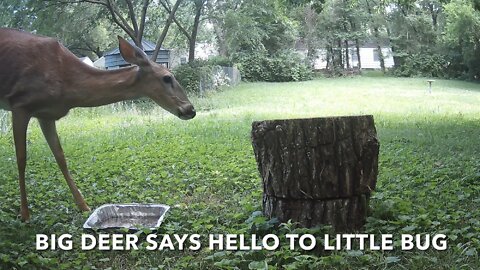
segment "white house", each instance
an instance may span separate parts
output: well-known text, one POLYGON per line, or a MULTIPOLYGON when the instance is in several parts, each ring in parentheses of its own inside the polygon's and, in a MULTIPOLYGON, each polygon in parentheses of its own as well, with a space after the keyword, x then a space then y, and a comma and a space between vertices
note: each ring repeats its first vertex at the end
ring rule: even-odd
POLYGON ((94 66, 100 69, 105 69, 105 57, 103 56, 101 57, 94 62, 93 65, 94 66))
POLYGON ((82 62, 88 65, 93 67, 94 65, 91 59, 87 56, 79 58, 82 62))
MULTIPOLYGON (((379 57, 378 50, 376 45, 367 43, 360 47, 360 57, 362 69, 380 69, 380 62, 379 57)), ((314 63, 315 69, 325 69, 327 64, 326 58, 327 54, 325 48, 318 51, 318 56, 314 63)), ((385 46, 381 48, 384 59, 386 68, 394 67, 394 62, 391 48, 385 46)), ((358 60, 356 48, 353 46, 349 48, 349 61, 350 67, 358 67, 358 60)), ((342 53, 345 54, 345 52, 342 53)))
MULTIPOLYGON (((218 56, 218 51, 215 45, 211 43, 205 42, 197 42, 195 46, 195 59, 199 59, 206 60, 214 56, 218 56)), ((178 49, 180 50, 176 50, 172 51, 171 56, 171 62, 172 62, 171 66, 172 68, 178 65, 187 63, 188 61, 188 50, 186 49, 178 49)))

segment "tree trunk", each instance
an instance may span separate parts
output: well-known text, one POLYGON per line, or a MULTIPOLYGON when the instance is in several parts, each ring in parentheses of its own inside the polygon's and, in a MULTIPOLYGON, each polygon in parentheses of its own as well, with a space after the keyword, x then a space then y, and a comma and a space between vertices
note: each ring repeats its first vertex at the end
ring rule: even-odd
POLYGON ((377 44, 377 47, 380 64, 380 67, 383 73, 385 73, 386 69, 385 68, 384 57, 381 48, 381 43, 379 27, 373 19, 372 19, 375 14, 374 14, 371 6, 370 5, 369 1, 367 0, 366 3, 367 7, 367 11, 370 16, 371 19, 370 20, 373 26, 373 31, 375 40, 377 44))
POLYGON ((348 40, 346 40, 344 41, 345 47, 345 61, 347 70, 350 69, 349 54, 349 49, 348 40))
POLYGON ((189 56, 188 61, 191 62, 195 60, 195 48, 198 31, 198 28, 200 23, 200 19, 203 8, 204 2, 206 1, 195 2, 196 10, 196 11, 191 35, 189 41, 189 56))
POLYGON ((429 3, 428 5, 430 13, 431 13, 432 22, 432 26, 433 26, 435 32, 437 32, 438 28, 437 18, 438 16, 438 12, 435 8, 434 4, 433 3, 429 3))
POLYGON ((334 60, 334 56, 332 47, 329 45, 327 45, 326 56, 326 69, 327 71, 331 70, 331 67, 334 60))
POLYGON ((276 217, 283 223, 290 219, 307 227, 311 227, 321 224, 331 224, 338 231, 347 231, 356 230, 362 227, 366 219, 367 205, 370 194, 375 188, 378 169, 378 157, 379 145, 372 116, 343 117, 262 121, 252 123, 252 142, 258 166, 263 182, 263 212, 269 218, 276 217))
POLYGON ((157 41, 157 43, 154 52, 152 56, 152 61, 156 61, 157 58, 162 45, 165 39, 169 29, 170 25, 172 24, 175 13, 179 6, 182 1, 183 0, 177 0, 170 12, 166 22, 162 31, 157 41))
POLYGON ((227 57, 229 56, 228 47, 227 49, 225 38, 225 34, 221 26, 219 21, 215 21, 212 23, 216 38, 217 38, 218 52, 220 56, 227 57))
POLYGON ((344 62, 342 50, 342 44, 341 39, 337 39, 337 44, 338 48, 337 53, 338 54, 337 59, 338 61, 336 65, 335 65, 337 69, 342 70, 344 69, 344 62))
POLYGON ((307 48, 307 58, 312 69, 316 68, 315 67, 315 61, 317 57, 317 52, 318 42, 316 39, 316 33, 315 33, 317 25, 316 22, 317 14, 313 8, 312 9, 312 4, 308 4, 310 5, 305 5, 304 12, 305 24, 306 30, 305 40, 307 48))
POLYGON ((387 72, 386 71, 384 56, 382 50, 380 43, 381 42, 377 42, 377 47, 378 55, 380 63, 380 67, 383 73, 387 72))
POLYGON ((386 28, 386 29, 389 40, 390 45, 392 53, 394 65, 394 68, 399 68, 403 63, 401 58, 396 54, 397 50, 397 48, 394 41, 391 36, 391 32, 388 26, 388 24, 386 28))
POLYGON ((363 194, 346 198, 332 199, 328 200, 296 199, 287 199, 270 196, 263 194, 263 214, 269 218, 275 217, 282 222, 290 221, 299 222, 301 226, 308 227, 314 227, 322 224, 327 225, 332 225, 335 231, 340 232, 350 232, 360 230, 365 224, 368 210, 369 194, 363 194))
POLYGON ((362 68, 361 64, 360 47, 360 43, 358 37, 356 40, 355 38, 357 57, 358 62, 358 66, 359 72, 361 72, 361 68, 362 68))

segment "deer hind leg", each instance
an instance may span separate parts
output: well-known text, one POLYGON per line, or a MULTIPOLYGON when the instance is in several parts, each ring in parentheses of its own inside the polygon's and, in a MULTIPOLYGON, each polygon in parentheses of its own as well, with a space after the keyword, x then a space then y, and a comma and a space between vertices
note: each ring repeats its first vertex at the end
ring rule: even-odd
POLYGON ((40 126, 50 148, 53 153, 57 163, 60 168, 69 187, 73 196, 75 202, 78 208, 82 211, 90 211, 90 209, 87 205, 80 191, 79 191, 70 174, 67 167, 67 163, 65 158, 64 153, 59 140, 56 128, 55 121, 51 120, 39 119, 40 126))
POLYGON ((20 198, 21 198, 20 214, 22 221, 26 221, 30 218, 28 207, 27 197, 25 181, 26 157, 26 135, 28 124, 31 118, 29 114, 22 110, 17 110, 12 112, 12 124, 16 154, 17 164, 19 175, 20 198))

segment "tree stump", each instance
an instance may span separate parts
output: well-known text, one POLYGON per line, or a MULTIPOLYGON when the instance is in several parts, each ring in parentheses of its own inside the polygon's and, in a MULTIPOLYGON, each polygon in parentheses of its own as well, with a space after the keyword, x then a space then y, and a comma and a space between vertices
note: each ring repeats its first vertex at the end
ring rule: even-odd
POLYGON ((336 231, 352 231, 360 229, 365 223, 370 193, 375 189, 378 170, 378 161, 379 145, 372 115, 358 116, 301 119, 260 121, 252 123, 252 142, 258 166, 263 182, 263 214, 270 218, 276 217, 283 223, 290 219, 306 227, 311 227, 322 224, 331 224, 336 231))

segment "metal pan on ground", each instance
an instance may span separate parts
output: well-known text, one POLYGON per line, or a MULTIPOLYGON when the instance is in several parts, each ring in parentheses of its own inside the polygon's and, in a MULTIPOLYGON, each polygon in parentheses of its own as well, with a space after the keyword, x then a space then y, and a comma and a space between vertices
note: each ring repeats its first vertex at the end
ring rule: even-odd
POLYGON ((148 228, 149 229, 154 230, 158 229, 161 224, 166 213, 171 208, 167 205, 159 204, 105 204, 96 209, 89 217, 86 221, 83 226, 84 229, 118 229, 125 228, 131 230, 136 230, 148 228))

